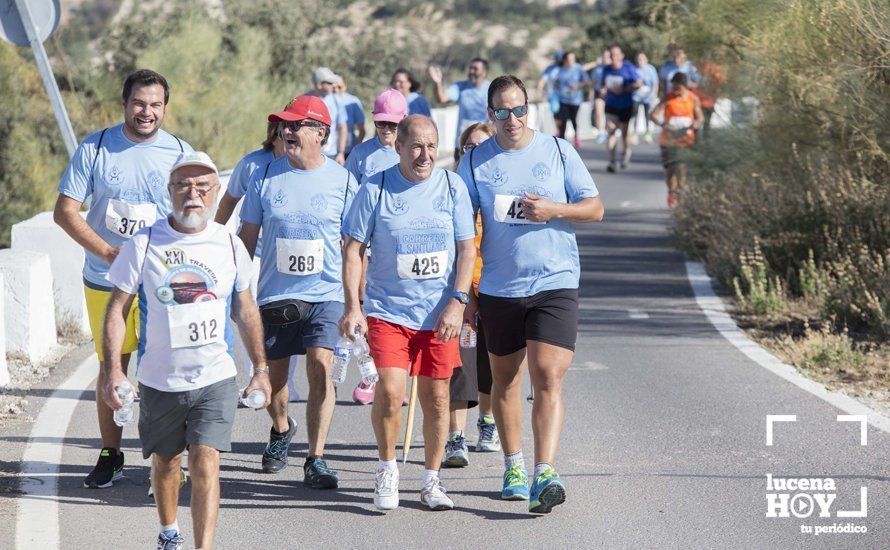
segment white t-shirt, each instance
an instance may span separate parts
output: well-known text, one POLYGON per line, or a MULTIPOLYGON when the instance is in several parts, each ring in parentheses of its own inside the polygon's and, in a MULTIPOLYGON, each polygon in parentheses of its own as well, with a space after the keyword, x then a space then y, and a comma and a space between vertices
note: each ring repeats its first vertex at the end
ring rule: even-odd
POLYGON ((109 281, 115 287, 130 294, 138 294, 141 326, 139 336, 137 378, 142 384, 161 391, 178 392, 202 388, 237 375, 232 353, 233 329, 230 319, 232 294, 249 288, 253 264, 242 242, 219 224, 211 222, 199 233, 185 234, 174 230, 165 217, 148 228, 144 228, 125 243, 109 271, 109 281))

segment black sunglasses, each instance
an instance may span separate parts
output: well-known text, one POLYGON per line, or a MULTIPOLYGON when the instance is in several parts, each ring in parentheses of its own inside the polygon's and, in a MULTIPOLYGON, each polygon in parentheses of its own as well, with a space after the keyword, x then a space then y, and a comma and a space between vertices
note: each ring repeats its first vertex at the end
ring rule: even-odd
POLYGON ((298 132, 301 128, 305 127, 316 128, 320 127, 320 124, 314 121, 279 121, 279 133, 286 128, 290 130, 294 133, 298 132))
POLYGON ((375 121, 374 123, 376 128, 381 129, 388 129, 395 130, 399 124, 393 122, 383 121, 375 121))
POLYGON ((528 111, 528 106, 529 105, 526 104, 510 109, 505 108, 501 109, 492 109, 495 119, 500 121, 507 120, 511 113, 518 118, 525 117, 528 111))

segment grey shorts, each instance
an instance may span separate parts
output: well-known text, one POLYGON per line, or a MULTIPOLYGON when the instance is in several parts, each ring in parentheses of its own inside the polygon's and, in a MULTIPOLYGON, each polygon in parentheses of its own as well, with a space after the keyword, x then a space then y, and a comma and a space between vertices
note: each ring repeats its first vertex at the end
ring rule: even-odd
POLYGON ((339 332, 338 323, 343 314, 344 303, 335 301, 312 303, 306 318, 299 321, 285 325, 273 325, 263 322, 266 355, 269 360, 283 359, 294 355, 306 355, 308 348, 315 347, 333 349, 339 338, 339 332))
POLYGON ((148 458, 154 453, 164 457, 173 457, 184 451, 188 445, 202 445, 214 448, 222 452, 231 451, 231 436, 238 399, 237 380, 233 377, 199 389, 179 392, 164 392, 139 383, 140 407, 138 427, 144 458, 148 458))

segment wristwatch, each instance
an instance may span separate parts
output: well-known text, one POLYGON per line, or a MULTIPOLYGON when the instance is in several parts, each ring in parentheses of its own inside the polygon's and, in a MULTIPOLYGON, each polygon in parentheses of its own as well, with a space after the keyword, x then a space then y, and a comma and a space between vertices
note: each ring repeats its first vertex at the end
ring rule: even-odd
POLYGON ((461 303, 465 305, 469 304, 469 297, 468 293, 454 290, 452 292, 452 297, 457 300, 461 303))

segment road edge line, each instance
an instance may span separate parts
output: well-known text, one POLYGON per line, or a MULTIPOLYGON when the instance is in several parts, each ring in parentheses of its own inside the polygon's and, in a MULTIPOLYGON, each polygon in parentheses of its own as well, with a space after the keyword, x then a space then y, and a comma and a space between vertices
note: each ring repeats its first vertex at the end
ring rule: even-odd
POLYGON ((46 400, 30 431, 28 443, 22 456, 22 467, 19 475, 20 487, 26 493, 19 496, 16 518, 15 543, 18 549, 35 548, 51 549, 60 547, 58 490, 59 472, 66 435, 76 407, 80 401, 71 397, 71 392, 82 392, 88 390, 98 374, 98 357, 93 352, 77 366, 74 371, 46 400))
POLYGON ((828 390, 821 384, 804 376, 794 367, 783 362, 777 357, 749 338, 738 326, 728 313, 724 301, 714 292, 711 280, 702 263, 695 261, 685 261, 687 278, 699 307, 717 331, 735 347, 750 359, 765 369, 839 409, 849 414, 866 415, 870 425, 890 434, 890 418, 853 398, 842 393, 828 390))

